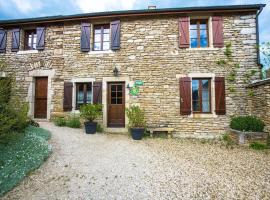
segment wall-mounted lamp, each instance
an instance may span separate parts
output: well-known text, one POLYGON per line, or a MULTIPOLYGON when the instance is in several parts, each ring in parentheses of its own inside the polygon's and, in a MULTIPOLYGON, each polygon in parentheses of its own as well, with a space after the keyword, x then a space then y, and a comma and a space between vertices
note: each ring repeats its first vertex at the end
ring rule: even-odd
POLYGON ((114 76, 117 77, 119 75, 119 71, 116 66, 113 71, 114 76))

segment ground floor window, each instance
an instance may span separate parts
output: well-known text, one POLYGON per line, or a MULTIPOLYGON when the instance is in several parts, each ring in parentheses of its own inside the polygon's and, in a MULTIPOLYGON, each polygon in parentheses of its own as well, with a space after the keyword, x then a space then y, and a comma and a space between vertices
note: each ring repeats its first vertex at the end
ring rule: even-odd
POLYGON ((76 109, 79 109, 80 106, 84 104, 91 103, 92 103, 92 98, 93 94, 92 89, 92 84, 91 82, 89 83, 76 83, 76 109))
POLYGON ((199 78, 195 78, 193 79, 192 80, 192 102, 193 112, 196 113, 210 113, 211 111, 211 79, 199 78))

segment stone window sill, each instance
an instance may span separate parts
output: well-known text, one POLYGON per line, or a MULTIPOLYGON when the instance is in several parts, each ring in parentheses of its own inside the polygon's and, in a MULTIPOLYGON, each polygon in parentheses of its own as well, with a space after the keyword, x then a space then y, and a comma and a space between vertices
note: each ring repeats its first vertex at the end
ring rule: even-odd
POLYGON ((190 118, 215 118, 218 116, 216 114, 212 113, 192 113, 190 116, 190 118))
POLYGON ((87 54, 93 55, 98 54, 111 54, 115 52, 111 50, 107 50, 105 51, 91 51, 87 54))
POLYGON ((219 50, 219 48, 209 47, 205 48, 187 48, 188 51, 214 51, 219 50))
POLYGON ((21 55, 22 54, 31 54, 38 53, 38 50, 20 50, 22 51, 18 51, 17 54, 21 55))

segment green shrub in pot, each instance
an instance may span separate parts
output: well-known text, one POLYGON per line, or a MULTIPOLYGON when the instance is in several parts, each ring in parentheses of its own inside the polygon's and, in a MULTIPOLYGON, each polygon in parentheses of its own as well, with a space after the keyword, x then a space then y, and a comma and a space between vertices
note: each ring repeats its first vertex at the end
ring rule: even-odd
POLYGON ((146 126, 145 119, 145 115, 144 110, 143 110, 138 106, 131 106, 130 108, 126 109, 127 116, 129 120, 129 125, 131 132, 132 138, 135 140, 141 140, 145 130, 145 124, 146 126))
POLYGON ((92 134, 96 133, 97 127, 97 122, 95 122, 93 121, 102 115, 102 105, 100 104, 86 104, 81 106, 80 107, 80 116, 87 120, 84 124, 85 126, 86 133, 91 134, 92 134))

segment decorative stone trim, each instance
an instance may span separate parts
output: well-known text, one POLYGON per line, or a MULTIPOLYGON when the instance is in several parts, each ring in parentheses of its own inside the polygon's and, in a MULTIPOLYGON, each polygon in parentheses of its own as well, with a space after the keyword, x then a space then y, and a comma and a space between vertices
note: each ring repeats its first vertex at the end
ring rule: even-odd
POLYGON ((128 131, 128 119, 126 113, 125 116, 125 127, 123 128, 113 128, 107 127, 107 92, 108 82, 125 82, 125 108, 129 108, 129 91, 127 87, 127 86, 129 82, 129 77, 103 77, 102 91, 102 95, 103 113, 103 124, 104 130, 105 132, 116 133, 127 133, 128 131))
MULTIPOLYGON (((80 113, 79 110, 76 110, 76 83, 85 83, 92 82, 92 84, 95 80, 95 78, 73 78, 71 81, 73 84, 72 100, 72 113, 80 113)), ((92 92, 93 90, 93 83, 92 85, 92 92)), ((93 93, 92 94, 93 96, 93 93)), ((92 98, 93 100, 93 97, 92 98)))
POLYGON ((98 54, 114 54, 115 52, 111 50, 108 50, 104 51, 89 51, 88 54, 90 55, 95 54, 93 55, 98 54))
POLYGON ((48 77, 48 84, 47 103, 47 120, 51 119, 50 118, 52 108, 53 110, 52 99, 53 94, 52 85, 52 78, 53 78, 55 74, 55 70, 53 69, 49 70, 37 70, 29 71, 29 77, 26 79, 30 82, 28 90, 28 94, 29 108, 28 115, 33 118, 34 118, 34 113, 35 95, 35 77, 48 77))
POLYGON ((34 54, 38 53, 38 50, 21 50, 23 51, 18 51, 17 53, 18 55, 27 54, 34 54))

